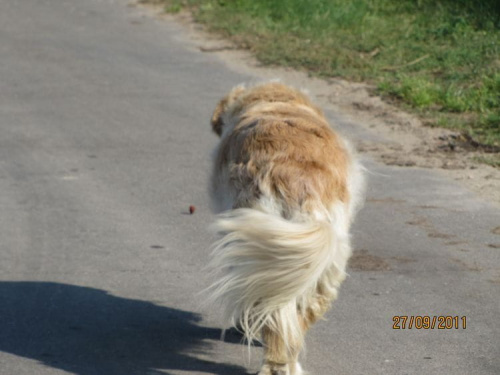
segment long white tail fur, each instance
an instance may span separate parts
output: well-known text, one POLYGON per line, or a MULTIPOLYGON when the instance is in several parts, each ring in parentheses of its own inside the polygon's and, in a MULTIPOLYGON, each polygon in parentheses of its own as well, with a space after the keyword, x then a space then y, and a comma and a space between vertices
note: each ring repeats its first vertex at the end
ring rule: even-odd
POLYGON ((241 327, 249 343, 259 338, 260 331, 265 326, 280 334, 285 343, 302 342, 303 338, 299 315, 315 295, 319 284, 334 297, 344 276, 345 262, 350 254, 348 235, 336 230, 337 225, 326 220, 313 220, 302 222, 293 222, 271 213, 249 208, 240 208, 219 215, 214 228, 224 235, 215 245, 211 267, 220 274, 216 282, 209 288, 211 301, 223 307, 224 319, 232 325, 241 327))

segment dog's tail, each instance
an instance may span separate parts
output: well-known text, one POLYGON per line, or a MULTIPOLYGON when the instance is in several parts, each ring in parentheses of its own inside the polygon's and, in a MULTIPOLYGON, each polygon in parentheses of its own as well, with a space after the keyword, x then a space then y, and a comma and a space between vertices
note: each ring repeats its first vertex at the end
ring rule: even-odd
POLYGON ((345 262, 350 252, 347 235, 338 233, 334 224, 328 221, 319 221, 293 222, 272 214, 249 208, 241 208, 219 215, 215 228, 224 235, 214 246, 212 268, 221 273, 215 283, 209 288, 211 300, 224 309, 224 318, 234 326, 240 326, 249 343, 258 338, 261 330, 264 326, 279 334, 285 343, 302 342, 303 336, 299 314, 305 315, 307 309, 320 287, 322 295, 329 294, 331 298, 336 296, 338 286, 344 277, 345 262))

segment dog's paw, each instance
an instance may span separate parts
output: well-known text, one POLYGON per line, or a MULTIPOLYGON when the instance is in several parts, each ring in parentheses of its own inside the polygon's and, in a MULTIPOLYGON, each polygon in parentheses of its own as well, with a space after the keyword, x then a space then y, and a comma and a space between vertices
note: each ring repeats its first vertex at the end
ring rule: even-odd
POLYGON ((287 364, 283 365, 273 364, 269 364, 265 363, 262 367, 258 375, 291 375, 287 364))
POLYGON ((311 375, 306 372, 304 371, 303 370, 299 362, 296 362, 293 366, 293 367, 291 371, 291 375, 311 375))

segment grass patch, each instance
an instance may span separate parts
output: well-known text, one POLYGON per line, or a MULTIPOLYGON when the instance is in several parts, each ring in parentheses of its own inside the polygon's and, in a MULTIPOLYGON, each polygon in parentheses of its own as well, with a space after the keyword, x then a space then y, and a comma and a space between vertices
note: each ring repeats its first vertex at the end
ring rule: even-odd
POLYGON ((208 25, 210 29, 230 38, 241 46, 250 49, 263 63, 305 69, 317 76, 339 76, 351 80, 372 82, 380 95, 394 99, 407 108, 419 113, 429 124, 457 129, 488 145, 500 146, 500 10, 497 0, 483 0, 479 2, 468 0, 288 0, 277 1, 256 0, 145 0, 164 3, 171 12, 184 7, 191 9, 197 21, 208 25))

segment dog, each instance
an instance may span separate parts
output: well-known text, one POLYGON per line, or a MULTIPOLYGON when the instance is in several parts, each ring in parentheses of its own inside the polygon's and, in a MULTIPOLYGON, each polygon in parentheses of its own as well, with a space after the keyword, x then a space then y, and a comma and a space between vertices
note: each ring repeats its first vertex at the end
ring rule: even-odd
POLYGON ((219 276, 209 289, 211 301, 222 307, 224 320, 230 325, 240 329, 248 342, 261 341, 264 348, 264 359, 259 375, 297 375, 304 374, 297 359, 302 349, 306 332, 328 309, 346 275, 346 265, 351 253, 349 228, 362 200, 363 182, 363 169, 347 142, 331 128, 321 109, 311 102, 307 94, 278 82, 267 82, 248 87, 241 85, 234 88, 217 104, 211 120, 212 129, 221 138, 215 153, 215 160, 211 183, 211 196, 218 214, 215 229, 223 235, 214 245, 211 266, 219 276))

